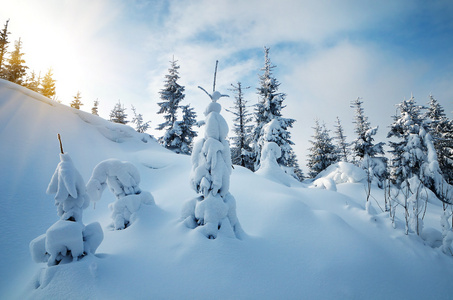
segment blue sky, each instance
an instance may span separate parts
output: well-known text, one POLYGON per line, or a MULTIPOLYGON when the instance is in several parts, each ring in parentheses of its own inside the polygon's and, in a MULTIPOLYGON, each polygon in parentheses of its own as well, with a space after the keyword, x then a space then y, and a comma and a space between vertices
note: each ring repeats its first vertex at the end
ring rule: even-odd
MULTIPOLYGON (((160 89, 173 54, 180 64, 180 83, 186 87, 186 104, 193 104, 200 117, 208 98, 196 86, 211 87, 215 60, 219 59, 218 90, 226 93, 231 83, 241 82, 252 87, 245 95, 251 105, 258 101, 255 89, 263 62, 263 46, 270 46, 270 59, 277 67, 273 73, 281 83, 280 91, 287 94, 284 116, 296 119, 292 133, 300 164, 304 166, 315 117, 325 122, 332 129, 337 115, 341 118, 349 139, 353 139, 352 126, 353 111, 349 106, 350 101, 362 96, 365 110, 373 126, 380 125, 379 138, 384 139, 397 103, 413 94, 420 105, 426 103, 430 92, 443 105, 451 118, 453 103, 453 1, 293 1, 225 1, 109 1, 105 0, 59 1, 18 0, 2 5, 0 20, 2 24, 10 17, 11 42, 21 36, 23 42, 26 62, 30 68, 44 73, 48 67, 53 67, 57 84, 57 96, 62 102, 68 104, 79 90, 82 94, 83 110, 90 111, 93 101, 99 98, 101 115, 106 118, 118 99, 128 108, 132 105, 156 126, 163 120, 157 114, 160 89)), ((222 106, 230 107, 231 100, 223 100, 222 106)), ((227 120, 233 117, 224 111, 227 120)))

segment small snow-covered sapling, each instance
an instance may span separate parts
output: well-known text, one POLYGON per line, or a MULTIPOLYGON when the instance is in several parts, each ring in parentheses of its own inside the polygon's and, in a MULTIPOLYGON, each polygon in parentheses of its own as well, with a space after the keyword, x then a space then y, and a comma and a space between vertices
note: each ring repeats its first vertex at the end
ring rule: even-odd
POLYGON ((149 192, 143 191, 139 188, 140 176, 138 169, 134 165, 129 162, 125 162, 114 159, 108 159, 98 164, 94 169, 91 177, 87 185, 88 192, 93 201, 98 201, 101 197, 104 190, 107 186, 115 196, 117 200, 109 205, 112 212, 113 225, 114 229, 125 229, 132 223, 136 215, 142 204, 154 204, 154 198, 149 192))
POLYGON ((204 113, 206 117, 205 122, 205 130, 204 137, 195 143, 192 154, 192 170, 190 178, 191 185, 195 191, 201 195, 186 202, 182 210, 182 218, 186 226, 199 232, 209 239, 215 239, 219 234, 224 236, 241 238, 242 230, 236 215, 236 205, 234 197, 229 192, 230 177, 232 170, 231 155, 228 141, 226 140, 228 132, 228 126, 225 120, 221 115, 221 106, 217 101, 222 97, 227 96, 215 91, 211 94, 202 88, 198 87, 202 90, 210 97, 211 101, 208 105, 204 113))
POLYGON ((46 233, 36 238, 30 242, 30 249, 33 259, 37 262, 47 262, 48 266, 75 261, 89 254, 94 254, 103 239, 103 233, 100 224, 96 222, 90 224, 86 226, 82 223, 82 217, 83 209, 87 208, 90 200, 87 193, 84 181, 82 177, 75 167, 69 155, 64 153, 60 135, 58 135, 60 147, 60 162, 57 167, 48 186, 47 191, 48 194, 55 194, 55 204, 57 207, 57 212, 60 219, 47 230, 46 233))

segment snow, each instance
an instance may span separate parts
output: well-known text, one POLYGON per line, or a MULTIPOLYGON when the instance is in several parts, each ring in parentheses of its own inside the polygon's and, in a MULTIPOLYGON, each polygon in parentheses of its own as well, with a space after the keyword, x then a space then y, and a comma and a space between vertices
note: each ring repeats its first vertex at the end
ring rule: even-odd
MULTIPOLYGON (((236 217, 244 231, 240 239, 230 237, 226 232, 211 240, 181 222, 181 211, 186 203, 193 205, 199 195, 190 186, 191 161, 188 156, 175 154, 162 148, 151 138, 143 140, 145 136, 124 125, 113 124, 95 116, 54 103, 38 100, 23 89, 0 80, 0 164, 5 172, 1 172, 0 223, 2 230, 0 249, 0 299, 301 299, 451 299, 451 279, 453 275, 453 259, 442 251, 440 218, 443 213, 442 204, 429 203, 424 222, 423 239, 411 233, 404 235, 404 211, 400 206, 396 208, 395 230, 386 213, 382 213, 378 205, 383 206, 383 191, 372 185, 372 194, 376 199, 369 202, 376 212, 372 214, 365 212, 365 190, 358 171, 350 165, 339 166, 321 178, 331 177, 338 191, 305 188, 301 185, 291 187, 270 180, 238 166, 231 172, 229 192, 237 200, 223 202, 229 207, 236 205, 236 217), (33 239, 35 248, 46 246, 43 239, 34 240, 60 219, 55 210, 53 197, 46 194, 46 188, 60 160, 57 133, 61 134, 64 146, 84 180, 88 180, 98 163, 111 158, 132 163, 140 173, 140 188, 153 194, 156 205, 142 205, 136 213, 136 221, 125 230, 105 230, 111 223, 109 204, 117 199, 112 193, 103 193, 95 208, 91 205, 84 212, 83 219, 88 223, 98 222, 105 235, 94 255, 87 255, 74 262, 52 266, 32 261, 45 261, 45 253, 31 257, 28 245, 33 239), (102 132, 109 132, 108 139, 102 132)), ((228 231, 236 225, 230 212, 230 224, 221 227, 228 231)), ((95 247, 99 240, 97 235, 90 240, 89 247, 95 247)), ((86 225, 84 234, 91 237, 92 228, 86 225)), ((65 242, 76 249, 75 240, 65 242)), ((219 206, 218 214, 224 214, 224 207, 219 206)))
POLYGON ((351 163, 343 162, 339 162, 334 164, 333 164, 328 167, 323 171, 318 174, 317 179, 323 178, 330 179, 336 184, 347 183, 356 183, 363 182, 367 178, 366 172, 362 169, 351 163))

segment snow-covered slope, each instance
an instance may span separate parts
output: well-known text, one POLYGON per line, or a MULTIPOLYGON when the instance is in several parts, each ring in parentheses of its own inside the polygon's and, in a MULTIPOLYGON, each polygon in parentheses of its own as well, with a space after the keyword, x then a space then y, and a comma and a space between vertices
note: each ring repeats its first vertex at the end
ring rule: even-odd
MULTIPOLYGON (((0 80, 0 226, 1 230, 0 259, 0 299, 278 299, 452 299, 453 260, 415 235, 406 236, 400 220, 394 230, 385 213, 366 213, 364 209, 364 189, 362 184, 345 180, 337 183, 335 191, 297 186, 289 187, 239 167, 233 170, 230 189, 237 202, 237 215, 246 235, 242 240, 220 237, 212 241, 182 225, 180 212, 185 202, 197 195, 189 187, 190 158, 167 151, 146 135, 137 133, 128 126, 113 124, 95 116, 58 104, 13 84, 0 80), (44 192, 59 161, 58 132, 62 135, 64 151, 70 154, 75 165, 86 182, 97 163, 112 158, 133 163, 139 170, 141 177, 140 187, 154 196, 156 206, 143 206, 138 213, 138 219, 125 230, 113 231, 108 228, 111 221, 108 205, 116 197, 106 190, 94 209, 92 204, 84 213, 84 223, 99 222, 104 229, 104 239, 95 256, 88 256, 77 262, 49 267, 34 263, 29 252, 29 242, 58 220, 53 198, 44 192)), ((439 228, 440 208, 432 204, 425 219, 425 226, 439 228)), ((383 192, 374 188, 373 194, 379 200, 383 192)), ((380 212, 379 207, 373 202, 374 211, 380 212)))

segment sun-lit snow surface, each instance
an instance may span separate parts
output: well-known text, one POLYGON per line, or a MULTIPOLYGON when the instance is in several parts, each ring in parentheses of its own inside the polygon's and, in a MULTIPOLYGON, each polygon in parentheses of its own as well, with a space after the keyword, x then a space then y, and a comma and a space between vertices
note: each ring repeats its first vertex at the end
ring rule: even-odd
MULTIPOLYGON (((0 299, 205 299, 452 299, 453 258, 443 254, 440 248, 432 248, 428 244, 441 247, 440 221, 441 207, 430 204, 425 220, 426 242, 414 235, 404 236, 404 222, 398 217, 395 230, 373 199, 372 205, 377 214, 367 214, 364 209, 364 189, 361 183, 344 179, 340 182, 332 175, 337 191, 300 187, 288 187, 236 166, 231 177, 230 190, 237 200, 237 214, 245 233, 243 240, 219 236, 216 240, 208 240, 200 233, 187 228, 180 220, 182 205, 197 194, 189 186, 190 157, 169 153, 145 135, 136 133, 129 127, 109 123, 95 116, 54 103, 33 93, 0 80, 0 165, 2 169, 0 184, 0 226, 1 230, 0 281, 0 299), (30 241, 44 232, 59 219, 52 196, 46 194, 46 189, 59 160, 57 133, 61 134, 65 151, 69 154, 86 183, 98 162, 111 158, 132 162, 139 170, 141 177, 140 187, 154 195, 155 205, 144 205, 139 210, 135 221, 128 229, 117 231, 109 230, 110 218, 109 203, 115 200, 114 194, 104 193, 94 209, 92 204, 83 212, 84 223, 99 222, 104 229, 104 238, 96 253, 73 263, 49 267, 33 262, 28 246, 30 241)), ((374 187, 372 193, 380 202, 382 192, 374 187)))

